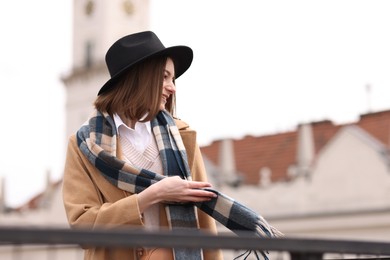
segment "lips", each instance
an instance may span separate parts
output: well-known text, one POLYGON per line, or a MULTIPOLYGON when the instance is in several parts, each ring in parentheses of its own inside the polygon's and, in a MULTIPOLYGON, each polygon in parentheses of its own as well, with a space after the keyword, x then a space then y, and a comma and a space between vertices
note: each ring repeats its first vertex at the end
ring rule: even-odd
POLYGON ((169 95, 167 95, 163 94, 162 97, 162 101, 164 101, 166 103, 169 97, 169 95))

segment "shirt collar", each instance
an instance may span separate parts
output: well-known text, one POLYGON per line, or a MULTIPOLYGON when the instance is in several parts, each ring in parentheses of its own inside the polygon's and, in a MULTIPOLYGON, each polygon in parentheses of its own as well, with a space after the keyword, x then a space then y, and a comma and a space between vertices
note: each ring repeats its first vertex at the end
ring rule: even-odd
MULTIPOLYGON (((116 112, 113 116, 113 117, 115 124, 117 132, 118 134, 119 132, 119 127, 122 125, 130 130, 135 130, 133 129, 132 129, 125 124, 117 113, 116 112)), ((151 126, 150 121, 146 122, 136 122, 136 128, 138 124, 139 125, 144 125, 146 128, 149 134, 151 134, 151 126)))

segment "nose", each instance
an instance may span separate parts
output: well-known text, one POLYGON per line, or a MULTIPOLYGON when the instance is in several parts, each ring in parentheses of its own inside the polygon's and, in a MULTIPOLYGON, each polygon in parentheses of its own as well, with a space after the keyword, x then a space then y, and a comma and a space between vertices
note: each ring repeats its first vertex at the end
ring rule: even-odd
POLYGON ((164 87, 169 94, 174 94, 176 91, 176 87, 173 81, 171 81, 167 83, 164 87))

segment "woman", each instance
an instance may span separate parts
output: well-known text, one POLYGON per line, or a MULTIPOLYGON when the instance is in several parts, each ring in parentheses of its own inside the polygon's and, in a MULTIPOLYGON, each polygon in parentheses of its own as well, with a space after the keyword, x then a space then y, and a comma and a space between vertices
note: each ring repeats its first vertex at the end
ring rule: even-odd
MULTIPOLYGON (((111 46, 106 55, 106 61, 111 77, 99 91, 94 104, 96 111, 91 117, 69 141, 63 183, 63 199, 70 227, 97 227, 101 226, 120 227, 143 227, 154 230, 181 228, 194 228, 216 233, 215 220, 203 212, 195 208, 194 204, 212 200, 218 195, 204 188, 212 187, 207 179, 199 148, 196 143, 196 133, 184 122, 172 117, 175 106, 175 79, 182 75, 191 65, 193 56, 192 50, 184 45, 165 48, 153 32, 147 31, 126 36, 118 40, 111 46)), ((217 250, 189 250, 156 248, 145 248, 109 250, 102 248, 85 248, 85 259, 175 259, 202 259, 222 259, 221 251, 217 250)))

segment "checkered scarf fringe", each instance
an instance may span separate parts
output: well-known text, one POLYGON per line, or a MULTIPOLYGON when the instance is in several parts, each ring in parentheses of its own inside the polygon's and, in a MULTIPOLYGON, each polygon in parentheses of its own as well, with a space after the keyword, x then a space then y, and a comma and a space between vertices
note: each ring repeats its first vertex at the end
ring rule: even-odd
MULTIPOLYGON (((188 165, 186 152, 178 129, 171 115, 166 111, 161 111, 154 120, 151 121, 152 130, 156 140, 163 166, 164 175, 157 174, 148 170, 137 167, 121 160, 116 157, 117 141, 117 134, 115 124, 112 118, 107 114, 96 111, 81 128, 77 133, 77 140, 79 148, 88 159, 102 174, 109 182, 120 189, 133 193, 139 193, 151 185, 171 175, 168 170, 169 164, 175 164, 184 179, 191 180, 190 170, 188 165)), ((250 209, 231 198, 213 189, 206 188, 219 196, 211 200, 200 203, 195 203, 194 205, 237 234, 247 231, 251 232, 257 236, 263 238, 271 238, 284 236, 283 234, 267 223, 265 219, 250 209)), ((196 214, 193 206, 172 204, 169 204, 167 213, 170 224, 173 229, 177 227, 177 223, 179 223, 187 228, 196 227, 196 214)), ((267 259, 266 252, 259 252, 267 259)), ((189 252, 195 256, 199 253, 189 252)), ((175 259, 181 259, 177 254, 175 259)), ((185 259, 190 259, 187 254, 185 259)), ((190 258, 193 259, 202 259, 200 258, 190 258)))

